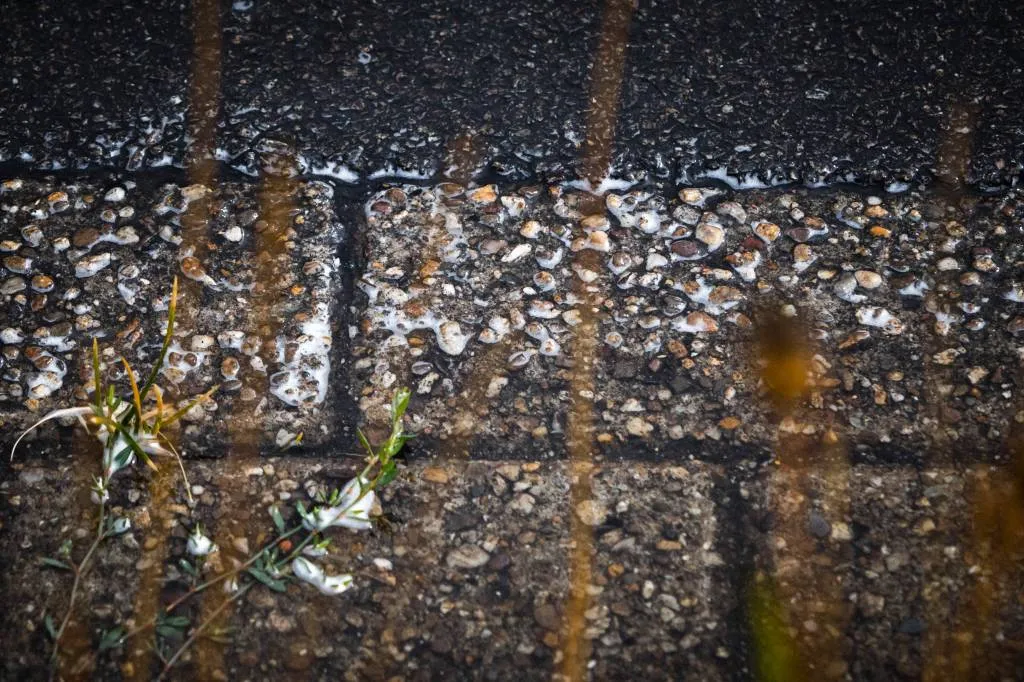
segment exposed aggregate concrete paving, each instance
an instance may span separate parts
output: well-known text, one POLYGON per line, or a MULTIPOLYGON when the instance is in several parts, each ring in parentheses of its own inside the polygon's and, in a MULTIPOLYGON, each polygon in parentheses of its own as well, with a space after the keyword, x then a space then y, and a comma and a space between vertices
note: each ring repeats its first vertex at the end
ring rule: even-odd
MULTIPOLYGON (((972 590, 990 580, 998 589, 1001 620, 972 644, 987 656, 989 679, 1019 679, 1021 660, 1015 644, 1024 633, 1017 595, 1024 577, 1017 568, 1000 575, 978 556, 968 522, 971 497, 961 488, 998 471, 980 468, 966 476, 957 469, 853 466, 841 478, 811 474, 815 486, 771 472, 731 477, 722 467, 695 462, 677 466, 622 461, 593 469, 594 503, 586 518, 596 537, 586 628, 593 679, 750 679, 752 662, 747 596, 757 574, 774 576, 798 642, 812 652, 822 639, 835 645, 809 664, 817 679, 920 679, 922 668, 943 664, 942 637, 963 634, 958 625, 970 614, 972 590), (806 502, 817 522, 798 514, 797 532, 783 530, 783 516, 806 502), (847 507, 828 508, 825 491, 843 481, 847 507), (814 576, 837 588, 823 593, 814 576)), ((257 591, 231 615, 235 639, 211 668, 190 669, 207 679, 509 679, 550 679, 561 657, 564 599, 568 585, 569 471, 563 462, 470 462, 449 460, 408 466, 381 501, 390 529, 339 537, 328 566, 355 573, 358 587, 339 598, 326 598, 295 584, 285 594, 257 591)), ((151 489, 142 475, 121 478, 111 508, 132 518, 134 530, 108 545, 88 582, 80 616, 91 641, 104 626, 131 621, 140 570, 166 550, 164 599, 171 599, 182 587, 176 560, 183 557, 187 529, 200 520, 222 548, 211 569, 265 540, 271 527, 264 506, 306 498, 310 486, 335 485, 352 474, 346 464, 275 458, 248 467, 221 460, 188 465, 198 495, 195 505, 177 504, 159 525, 146 506, 151 489)), ((26 578, 4 582, 3 632, 13 655, 4 658, 4 679, 41 679, 44 634, 39 624, 41 608, 57 609, 66 597, 66 575, 38 568, 37 557, 52 554, 62 539, 85 537, 93 509, 69 482, 82 460, 62 457, 46 466, 20 465, 4 484, 3 571, 26 578)), ((141 641, 117 651, 79 662, 95 679, 121 679, 145 661, 141 641)))
POLYGON ((1016 189, 1024 165, 1022 5, 931 0, 863 5, 793 2, 609 3, 629 17, 620 100, 594 99, 592 65, 609 17, 600 3, 278 2, 16 3, 4 9, 6 52, 0 90, 0 345, 0 599, 1 679, 44 679, 48 646, 41 617, 66 605, 69 577, 37 566, 69 537, 81 551, 96 510, 87 500, 93 454, 71 424, 46 424, 7 465, 6 448, 33 419, 88 397, 90 337, 101 336, 105 378, 127 392, 121 354, 144 375, 157 352, 172 275, 183 281, 174 355, 160 382, 176 402, 221 384, 207 409, 191 411, 175 438, 184 452, 196 502, 188 505, 168 472, 154 479, 139 469, 114 479, 112 509, 132 519, 132 530, 104 547, 76 615, 74 677, 147 680, 155 670, 139 643, 93 657, 100 631, 180 594, 186 534, 200 520, 222 548, 211 568, 261 543, 272 528, 264 508, 349 479, 357 424, 375 434, 394 388, 411 385, 409 461, 381 501, 385 521, 370 535, 339 536, 330 568, 355 572, 357 589, 331 600, 292 584, 285 596, 258 590, 231 616, 233 643, 201 661, 189 656, 179 676, 194 679, 552 679, 563 659, 573 522, 583 521, 594 541, 585 625, 591 679, 753 680, 759 659, 757 595, 772 595, 805 679, 1024 679, 1019 481, 1005 464, 1019 452, 1023 205, 1016 189), (573 510, 565 441, 574 372, 593 376, 592 500, 573 510), (617 123, 599 199, 579 189, 594 101, 617 123), (575 358, 582 295, 598 297, 596 354, 575 358), (206 152, 231 171, 217 188, 192 184, 182 170, 206 152), (289 446, 304 457, 255 459, 289 446))
MULTIPOLYGON (((720 187, 619 187, 598 198, 567 185, 386 186, 356 196, 294 177, 294 160, 265 152, 262 184, 226 182, 211 192, 171 176, 94 179, 12 179, 3 186, 4 304, 24 339, 4 341, 5 370, 4 441, 50 409, 76 404, 88 390, 88 337, 102 331, 106 370, 115 382, 118 353, 147 370, 164 322, 155 316, 175 272, 183 281, 179 365, 197 334, 215 342, 188 370, 160 378, 180 398, 221 383, 216 412, 199 415, 182 432, 196 504, 186 504, 179 489, 151 510, 167 481, 148 483, 142 470, 115 478, 113 509, 132 518, 133 531, 107 546, 82 599, 85 644, 138 609, 140 576, 157 570, 165 602, 181 589, 180 558, 188 530, 200 520, 222 548, 220 562, 263 541, 272 527, 264 508, 351 477, 352 428, 361 422, 373 430, 396 386, 414 388, 407 425, 418 433, 408 464, 380 502, 387 523, 370 535, 341 537, 329 566, 356 573, 357 589, 331 601, 293 585, 286 596, 259 590, 233 613, 234 641, 203 670, 190 658, 185 670, 218 679, 508 679, 550 679, 562 660, 574 515, 594 536, 586 627, 592 679, 752 679, 757 660, 751 586, 772 585, 808 674, 820 679, 918 679, 958 660, 953 644, 968 642, 994 677, 1021 678, 1021 577, 1013 551, 999 564, 985 545, 979 480, 1006 480, 1016 422, 1022 208, 1015 192, 989 197, 796 190, 733 192, 720 187), (592 501, 573 510, 564 440, 574 336, 574 298, 588 287, 600 296, 598 353, 581 365, 595 374, 592 501), (243 386, 225 385, 224 357, 258 378, 260 452, 275 454, 280 431, 305 433, 303 447, 320 458, 255 459, 231 438, 243 386), (806 391, 788 404, 772 403, 771 330, 787 326, 806 391), (329 317, 331 378, 322 404, 316 398, 316 357, 302 355, 303 325, 322 303, 329 317), (217 335, 228 328, 251 332, 251 320, 268 300, 271 346, 224 348, 217 335), (291 406, 270 381, 295 360, 307 370, 308 399, 291 406), (54 391, 34 396, 43 359, 69 367, 54 391), (989 630, 972 624, 980 589, 992 585, 997 599, 989 630), (285 238, 278 265, 260 270, 268 233, 285 238), (78 278, 76 265, 107 253, 112 263, 78 278), (208 219, 205 243, 189 241, 191 220, 208 219), (33 276, 53 278, 51 291, 33 290, 33 276), (137 339, 116 333, 138 318, 137 339), (37 332, 68 320, 68 334, 37 332)), ((68 537, 82 541, 94 509, 86 500, 90 454, 70 426, 50 425, 26 443, 4 476, 0 554, 4 576, 2 630, 18 652, 4 663, 4 677, 43 677, 42 609, 60 610, 68 577, 36 566, 68 537)), ((78 662, 100 679, 122 679, 148 670, 138 645, 78 662)))
POLYGON ((353 386, 362 387, 361 408, 371 419, 384 415, 394 386, 416 387, 414 429, 445 440, 470 432, 488 453, 557 453, 571 405, 569 388, 572 372, 591 372, 595 378, 596 439, 606 454, 647 452, 672 458, 685 454, 713 458, 731 450, 770 451, 778 437, 839 433, 864 451, 920 457, 949 443, 972 442, 967 459, 1001 458, 1017 411, 1021 284, 1020 259, 1021 204, 1016 194, 950 202, 934 192, 887 195, 800 190, 727 193, 715 188, 682 188, 675 197, 642 188, 610 192, 595 206, 590 194, 563 186, 467 189, 449 183, 435 188, 407 186, 382 190, 367 201, 366 266, 357 283, 367 302, 354 343, 353 386), (806 381, 808 413, 784 415, 770 399, 778 366, 789 380, 806 381), (594 357, 576 357, 573 351, 587 306, 597 318, 598 351, 594 357), (771 365, 773 353, 795 357, 795 365, 771 365))
POLYGON ((9 180, 0 189, 2 249, 3 347, 0 414, 8 434, 52 409, 81 402, 91 388, 91 339, 97 337, 102 348, 105 380, 129 387, 119 357, 129 360, 141 385, 158 355, 166 324, 172 278, 179 277, 182 291, 173 344, 157 384, 168 392, 165 400, 187 405, 196 396, 219 385, 215 398, 188 412, 184 432, 187 452, 201 446, 212 456, 217 452, 211 437, 228 438, 229 417, 258 420, 265 448, 285 444, 300 432, 311 447, 333 436, 331 413, 345 406, 344 400, 326 401, 331 375, 336 294, 346 291, 336 254, 344 228, 335 220, 332 187, 318 182, 261 187, 226 183, 216 189, 147 176, 136 181, 111 178, 106 183, 9 180), (201 237, 193 237, 198 223, 201 237))

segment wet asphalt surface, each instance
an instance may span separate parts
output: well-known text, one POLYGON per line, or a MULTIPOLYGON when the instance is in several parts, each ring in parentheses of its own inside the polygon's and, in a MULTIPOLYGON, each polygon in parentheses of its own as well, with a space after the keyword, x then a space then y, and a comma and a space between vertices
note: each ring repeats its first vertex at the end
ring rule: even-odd
MULTIPOLYGON (((0 83, 0 160, 25 168, 91 167, 137 168, 185 162, 195 24, 221 27, 220 105, 216 112, 218 156, 237 167, 254 171, 259 147, 267 138, 293 144, 312 167, 328 162, 345 165, 362 178, 383 168, 463 177, 477 172, 516 180, 533 174, 549 180, 574 175, 582 155, 591 68, 603 26, 601 3, 530 0, 512 5, 458 2, 226 2, 205 22, 192 3, 161 0, 146 3, 91 0, 79 3, 10 3, 1 25, 6 44, 0 83)), ((723 166, 736 176, 756 172, 764 180, 854 180, 874 184, 952 174, 986 190, 1015 183, 1024 155, 1020 106, 1023 101, 1024 7, 1014 3, 922 1, 894 3, 711 2, 639 2, 631 17, 612 162, 618 173, 691 178, 723 166)), ((197 43, 209 58, 219 43, 202 38, 197 43)))

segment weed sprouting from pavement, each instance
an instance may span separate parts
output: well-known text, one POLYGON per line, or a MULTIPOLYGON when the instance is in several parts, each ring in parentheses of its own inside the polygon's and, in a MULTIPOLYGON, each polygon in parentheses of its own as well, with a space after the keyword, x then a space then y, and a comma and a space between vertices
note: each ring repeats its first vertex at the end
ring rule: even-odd
POLYGON ((301 501, 296 503, 294 517, 289 524, 278 505, 271 506, 268 511, 276 531, 275 537, 232 568, 203 580, 204 559, 218 549, 197 524, 189 538, 186 549, 192 560, 180 559, 179 566, 191 585, 186 592, 168 605, 153 619, 127 632, 121 630, 111 639, 111 646, 117 646, 152 629, 155 633, 154 649, 163 663, 161 678, 165 677, 195 642, 203 636, 224 640, 223 634, 209 634, 215 629, 215 622, 223 612, 253 589, 263 587, 276 592, 286 592, 288 581, 297 580, 311 585, 324 595, 333 596, 341 594, 353 586, 353 576, 349 574, 329 575, 315 560, 327 554, 331 539, 324 534, 331 527, 343 527, 358 531, 372 528, 373 524, 370 514, 376 500, 376 491, 391 482, 397 475, 396 457, 412 436, 404 432, 403 419, 411 394, 407 387, 396 392, 391 405, 391 429, 387 440, 377 449, 360 430, 359 439, 366 452, 366 464, 359 474, 340 489, 335 489, 329 494, 319 493, 310 509, 301 501), (193 627, 186 617, 175 615, 178 609, 193 597, 217 585, 222 585, 228 596, 210 610, 209 615, 193 627), (187 638, 176 648, 169 648, 168 644, 182 639, 187 634, 187 638))
MULTIPOLYGON (((50 661, 54 673, 59 662, 62 638, 72 617, 83 579, 90 569, 97 550, 104 540, 124 533, 130 529, 130 521, 124 517, 112 517, 107 512, 110 482, 115 473, 140 459, 153 469, 158 469, 151 456, 174 456, 185 479, 186 494, 189 488, 183 464, 172 444, 161 429, 175 423, 193 407, 209 397, 216 387, 194 399, 184 407, 176 409, 163 403, 161 390, 156 382, 164 363, 172 340, 177 300, 177 278, 171 290, 166 329, 161 350, 146 382, 140 390, 131 367, 126 359, 121 359, 132 388, 132 400, 117 398, 114 385, 103 385, 98 342, 94 337, 92 347, 93 390, 94 398, 90 405, 52 411, 21 434, 11 449, 12 460, 22 439, 43 423, 53 419, 74 417, 103 445, 101 473, 94 477, 90 497, 98 507, 95 536, 81 559, 77 562, 72 559, 73 546, 70 540, 62 544, 56 556, 42 558, 43 566, 70 572, 74 575, 68 606, 59 623, 48 612, 44 617, 44 626, 53 643, 50 661), (152 390, 156 405, 145 408, 147 398, 152 390)), ((99 648, 109 648, 111 641, 109 634, 104 634, 99 648)))
MULTIPOLYGON (((272 540, 228 570, 206 578, 207 559, 219 549, 199 523, 195 524, 185 546, 188 557, 179 559, 178 566, 189 587, 184 594, 160 610, 154 618, 131 629, 120 623, 101 632, 96 648, 100 652, 119 648, 128 640, 152 631, 152 647, 162 664, 161 678, 167 675, 200 637, 226 642, 228 631, 215 625, 219 615, 257 586, 284 593, 289 580, 305 582, 325 595, 338 595, 353 587, 351 574, 330 575, 315 560, 327 554, 330 541, 325 532, 335 526, 364 531, 373 527, 371 516, 377 490, 391 482, 397 475, 396 457, 412 436, 404 432, 403 420, 412 392, 404 388, 395 393, 391 406, 391 431, 383 444, 375 448, 361 430, 357 433, 365 454, 365 465, 355 478, 329 494, 319 492, 309 508, 300 500, 288 522, 277 504, 268 509, 277 534, 272 540), (176 610, 192 598, 219 584, 229 596, 209 611, 204 621, 194 624, 176 610)), ((114 386, 103 384, 98 341, 92 340, 93 401, 88 405, 52 411, 21 434, 10 451, 12 460, 23 437, 50 419, 74 418, 103 445, 100 474, 94 477, 90 498, 98 507, 95 535, 81 559, 75 561, 73 543, 65 540, 55 555, 40 559, 44 567, 72 573, 74 578, 66 611, 58 620, 44 611, 43 624, 52 641, 51 678, 56 677, 61 660, 63 638, 74 613, 84 579, 95 561, 102 542, 131 530, 129 518, 111 516, 107 508, 113 475, 140 460, 153 470, 158 469, 151 456, 175 456, 182 475, 188 500, 193 502, 184 464, 163 430, 178 421, 194 407, 209 398, 216 387, 178 407, 165 404, 157 381, 171 346, 177 307, 178 286, 175 278, 170 297, 166 328, 160 353, 145 383, 140 387, 127 360, 121 359, 131 386, 131 398, 118 398, 114 386)))

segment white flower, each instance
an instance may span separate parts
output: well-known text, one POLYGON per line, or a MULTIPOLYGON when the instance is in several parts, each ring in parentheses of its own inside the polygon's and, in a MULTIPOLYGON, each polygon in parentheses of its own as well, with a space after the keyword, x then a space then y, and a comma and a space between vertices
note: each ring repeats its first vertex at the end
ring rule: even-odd
POLYGON ((338 595, 350 589, 353 583, 353 577, 348 574, 333 576, 325 574, 322 568, 305 558, 297 557, 292 562, 291 567, 294 574, 297 578, 314 586, 323 594, 331 596, 338 595))
POLYGON ((194 556, 206 556, 217 551, 217 546, 207 537, 202 532, 198 524, 188 539, 186 548, 188 553, 194 556))
POLYGON ((115 535, 123 534, 131 528, 131 524, 129 519, 125 517, 119 517, 111 524, 111 532, 115 535))
POLYGON ((302 549, 302 553, 303 555, 315 558, 325 556, 329 553, 328 552, 326 547, 314 546, 308 546, 302 549))
POLYGON ((106 503, 110 498, 109 491, 102 478, 96 477, 93 484, 90 495, 91 501, 96 504, 106 503))
POLYGON ((342 490, 337 504, 329 507, 317 507, 304 516, 303 524, 306 529, 320 531, 333 526, 347 527, 356 530, 365 530, 371 528, 372 524, 369 519, 369 514, 375 502, 375 494, 372 490, 368 490, 360 498, 360 479, 364 487, 369 485, 369 481, 364 478, 350 480, 342 490))

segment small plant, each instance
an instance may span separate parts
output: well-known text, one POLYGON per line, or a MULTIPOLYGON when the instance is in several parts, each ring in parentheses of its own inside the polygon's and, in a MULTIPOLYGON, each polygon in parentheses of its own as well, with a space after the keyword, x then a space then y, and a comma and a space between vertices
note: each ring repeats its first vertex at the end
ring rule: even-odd
POLYGON ((404 432, 402 420, 412 393, 404 387, 394 395, 391 407, 391 431, 386 441, 376 449, 360 430, 359 439, 366 452, 366 463, 360 473, 341 488, 333 490, 330 494, 319 493, 310 509, 301 501, 295 504, 296 518, 290 527, 278 506, 271 506, 268 511, 276 531, 275 537, 233 568, 204 581, 200 580, 204 558, 216 551, 216 547, 197 524, 185 546, 193 561, 181 559, 179 566, 192 583, 187 592, 164 608, 157 617, 129 632, 120 631, 110 646, 119 646, 129 639, 153 629, 156 636, 154 647, 164 664, 162 679, 200 636, 211 636, 220 641, 224 633, 210 635, 215 621, 231 604, 240 600, 252 589, 262 587, 278 592, 286 591, 288 582, 293 579, 309 584, 325 595, 333 596, 341 594, 353 586, 352 574, 329 575, 315 560, 327 554, 331 539, 324 534, 330 527, 343 527, 358 531, 373 528, 370 514, 376 499, 376 491, 393 480, 397 474, 396 456, 413 436, 404 432), (188 619, 174 615, 185 602, 216 585, 222 585, 228 596, 211 610, 208 617, 194 627, 188 637, 174 650, 167 643, 179 640, 189 627, 188 619))
MULTIPOLYGON (((106 512, 110 482, 115 473, 140 459, 153 469, 158 469, 151 456, 175 456, 185 481, 186 494, 191 498, 183 463, 162 429, 176 422, 194 406, 209 397, 216 387, 179 409, 163 404, 161 389, 156 384, 172 341, 177 299, 177 278, 174 279, 168 309, 168 319, 161 351, 144 385, 139 389, 133 370, 126 359, 121 358, 132 388, 132 400, 123 400, 117 397, 114 385, 103 385, 98 342, 94 337, 92 347, 93 388, 94 400, 88 405, 52 411, 22 433, 12 447, 11 459, 24 436, 48 420, 74 417, 103 445, 101 471, 93 480, 91 499, 98 507, 96 534, 81 560, 76 563, 72 558, 72 544, 68 540, 62 545, 56 558, 43 558, 42 565, 72 572, 74 577, 67 610, 58 624, 49 613, 44 617, 44 624, 53 641, 52 665, 57 666, 61 641, 73 613, 82 579, 90 569, 96 550, 104 540, 128 531, 130 524, 127 518, 111 518, 106 512), (144 408, 151 391, 155 400, 155 406, 144 408)), ((110 644, 105 637, 101 645, 110 644)))
MULTIPOLYGON (((352 574, 330 575, 315 560, 327 554, 331 540, 324 533, 334 526, 364 531, 374 526, 370 516, 376 500, 376 491, 397 477, 396 457, 411 436, 403 431, 403 419, 411 394, 405 387, 392 398, 390 435, 379 448, 374 448, 361 430, 357 434, 366 454, 365 465, 354 479, 327 495, 320 491, 309 508, 299 500, 290 526, 276 504, 268 510, 277 533, 272 540, 232 568, 203 580, 207 557, 219 550, 197 522, 185 543, 189 559, 180 559, 178 565, 190 588, 149 621, 129 630, 119 624, 100 633, 99 652, 119 648, 129 639, 153 631, 153 650, 163 664, 162 679, 201 636, 224 642, 229 631, 213 625, 222 612, 259 586, 283 593, 291 579, 307 583, 325 595, 338 595, 353 587, 352 574), (193 597, 219 584, 228 595, 194 628, 188 617, 178 614, 178 609, 193 597)), ((98 507, 96 534, 81 560, 74 562, 72 542, 66 540, 55 556, 41 559, 42 565, 74 574, 67 610, 58 622, 49 614, 44 615, 44 625, 54 644, 50 661, 54 673, 59 663, 62 638, 73 614, 82 583, 103 541, 130 530, 128 518, 112 518, 106 511, 111 479, 118 471, 140 460, 153 469, 157 468, 151 456, 176 456, 190 502, 191 496, 183 462, 162 429, 177 421, 196 405, 210 397, 216 387, 177 409, 164 404, 162 392, 156 383, 172 342, 177 300, 177 279, 173 280, 167 325, 160 353, 145 383, 140 388, 129 363, 122 358, 132 391, 130 400, 118 398, 112 385, 103 385, 98 341, 93 340, 92 353, 94 401, 88 405, 52 411, 20 435, 11 451, 11 459, 24 436, 48 420, 73 417, 102 444, 101 472, 94 479, 91 498, 98 507)), ((287 446, 300 442, 300 433, 287 446)))

